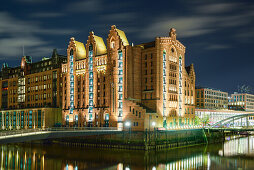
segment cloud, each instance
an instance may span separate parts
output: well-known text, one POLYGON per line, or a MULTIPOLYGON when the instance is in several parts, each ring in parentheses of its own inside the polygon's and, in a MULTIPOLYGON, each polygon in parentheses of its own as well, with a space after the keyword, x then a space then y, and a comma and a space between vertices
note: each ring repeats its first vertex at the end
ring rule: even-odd
MULTIPOLYGON (((22 48, 23 46, 28 49, 33 49, 37 47, 40 47, 47 44, 47 43, 40 39, 32 36, 27 37, 15 37, 1 38, 0 41, 0 56, 4 56, 9 58, 7 60, 16 59, 15 56, 22 56, 22 48)), ((0 58, 6 60, 7 58, 0 58)))
POLYGON ((28 3, 32 4, 41 3, 46 3, 50 1, 51 0, 17 0, 18 2, 23 3, 28 3))
POLYGON ((194 10, 196 12, 206 14, 213 14, 224 13, 229 12, 238 8, 242 4, 236 3, 212 3, 214 4, 209 4, 197 6, 194 10))
POLYGON ((101 11, 103 9, 103 5, 101 0, 84 0, 86 1, 73 2, 67 6, 67 10, 73 12, 81 12, 85 13, 96 12, 101 11))
POLYGON ((205 49, 210 50, 219 50, 231 48, 231 46, 223 44, 209 44, 211 45, 207 45, 205 48, 205 49))
POLYGON ((35 13, 30 15, 30 17, 39 18, 52 18, 61 17, 65 15, 64 13, 56 12, 38 12, 40 13, 35 13))
POLYGON ((2 37, 0 40, 0 56, 4 59, 8 58, 9 59, 14 59, 8 57, 18 56, 22 56, 22 46, 24 45, 27 52, 26 55, 35 55, 39 56, 47 54, 52 51, 53 48, 50 45, 51 41, 45 41, 39 36, 44 35, 62 35, 71 34, 77 31, 76 30, 57 28, 44 28, 36 21, 24 21, 13 17, 8 13, 4 12, 0 12, 0 37, 2 37))
POLYGON ((172 16, 172 13, 168 18, 168 15, 160 16, 155 17, 145 28, 141 33, 141 37, 146 38, 153 38, 160 35, 162 33, 168 32, 171 27, 177 28, 176 29, 179 34, 180 32, 179 37, 184 38, 189 38, 203 35, 221 31, 225 31, 227 29, 234 30, 231 28, 236 28, 245 26, 253 22, 254 16, 253 7, 245 8, 249 10, 240 10, 238 11, 237 6, 243 6, 243 4, 233 3, 214 3, 207 5, 197 5, 190 10, 192 11, 196 11, 196 13, 189 15, 187 14, 180 16, 177 14, 172 16), (228 12, 236 10, 238 12, 229 13, 223 13, 228 12))
POLYGON ((0 12, 0 24, 1 22, 0 29, 0 35, 3 34, 7 35, 14 34, 24 34, 22 35, 29 34, 35 34, 33 33, 42 34, 55 34, 59 35, 70 34, 76 32, 76 30, 66 29, 61 28, 59 29, 54 28, 54 29, 43 28, 38 22, 24 21, 14 18, 9 14, 8 13, 0 12))
POLYGON ((178 17, 166 19, 159 19, 158 21, 152 22, 152 24, 147 27, 146 28, 141 35, 142 37, 147 38, 155 37, 162 33, 169 32, 170 28, 174 27, 175 29, 176 27, 177 32, 181 32, 180 36, 184 38, 196 36, 206 34, 214 31, 214 29, 208 27, 208 26, 210 22, 214 22, 214 18, 193 16, 194 17, 178 17))
POLYGON ((132 12, 128 12, 124 13, 118 13, 106 14, 101 16, 100 19, 104 21, 119 22, 124 22, 134 20, 136 16, 136 13, 132 12))

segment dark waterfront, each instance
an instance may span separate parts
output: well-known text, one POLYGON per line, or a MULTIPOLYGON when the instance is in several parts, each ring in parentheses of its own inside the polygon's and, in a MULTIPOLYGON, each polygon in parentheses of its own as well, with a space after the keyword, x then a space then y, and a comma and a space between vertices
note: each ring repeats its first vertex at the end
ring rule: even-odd
POLYGON ((42 169, 46 170, 57 169, 71 170, 90 169, 127 170, 145 169, 154 170, 187 169, 206 169, 210 170, 229 169, 231 170, 236 169, 254 169, 254 136, 232 139, 227 138, 226 142, 220 144, 202 145, 185 148, 183 148, 153 152, 119 150, 97 149, 90 149, 78 147, 71 147, 56 145, 57 144, 49 145, 28 144, 24 145, 1 145, 1 159, 0 161, 1 169, 42 169))

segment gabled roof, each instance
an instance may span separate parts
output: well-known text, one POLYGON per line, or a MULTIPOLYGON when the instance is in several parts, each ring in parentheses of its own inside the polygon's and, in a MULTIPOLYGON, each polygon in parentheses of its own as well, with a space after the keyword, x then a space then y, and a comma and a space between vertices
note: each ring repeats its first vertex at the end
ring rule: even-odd
POLYGON ((96 55, 100 55, 108 53, 107 52, 107 50, 104 42, 102 38, 98 36, 94 35, 93 34, 96 44, 96 55))
POLYGON ((129 43, 125 34, 124 31, 117 29, 115 30, 119 33, 118 34, 120 37, 122 41, 124 46, 129 45, 129 43))
POLYGON ((86 50, 84 44, 75 40, 76 48, 76 59, 78 60, 86 58, 86 50))

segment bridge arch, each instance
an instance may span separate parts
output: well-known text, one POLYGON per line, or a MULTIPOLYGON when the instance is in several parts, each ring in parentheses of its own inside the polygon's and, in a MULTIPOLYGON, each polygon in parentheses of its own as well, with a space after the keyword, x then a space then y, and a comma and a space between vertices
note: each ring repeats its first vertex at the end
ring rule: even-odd
POLYGON ((240 118, 241 119, 241 123, 243 122, 242 119, 245 119, 246 122, 243 123, 247 125, 247 127, 248 127, 250 123, 249 121, 249 117, 254 117, 254 113, 249 113, 247 114, 242 114, 230 117, 227 118, 222 120, 215 123, 210 126, 212 128, 219 128, 229 125, 233 124, 234 126, 235 124, 235 122, 239 122, 240 118))

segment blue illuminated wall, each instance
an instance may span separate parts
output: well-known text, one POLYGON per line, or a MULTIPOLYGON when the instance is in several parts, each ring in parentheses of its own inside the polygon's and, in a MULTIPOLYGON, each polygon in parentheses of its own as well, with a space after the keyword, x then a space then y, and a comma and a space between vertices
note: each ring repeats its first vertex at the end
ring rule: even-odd
POLYGON ((179 60, 179 116, 182 116, 182 58, 180 55, 179 60))
POLYGON ((123 57, 122 52, 120 49, 118 52, 118 73, 119 71, 118 76, 118 113, 119 111, 118 121, 122 121, 123 105, 123 57))
POLYGON ((71 49, 70 54, 70 114, 73 114, 74 106, 74 76, 73 74, 74 66, 73 59, 74 61, 73 56, 73 49, 71 49))
POLYGON ((163 127, 166 127, 167 126, 166 119, 166 104, 167 102, 166 95, 167 97, 166 92, 166 53, 167 52, 163 51, 163 127))
POLYGON ((93 90, 94 86, 93 81, 94 81, 93 76, 94 78, 93 73, 93 47, 91 43, 89 46, 88 66, 89 80, 89 106, 88 110, 89 122, 92 122, 93 110, 93 100, 94 94, 93 90))

